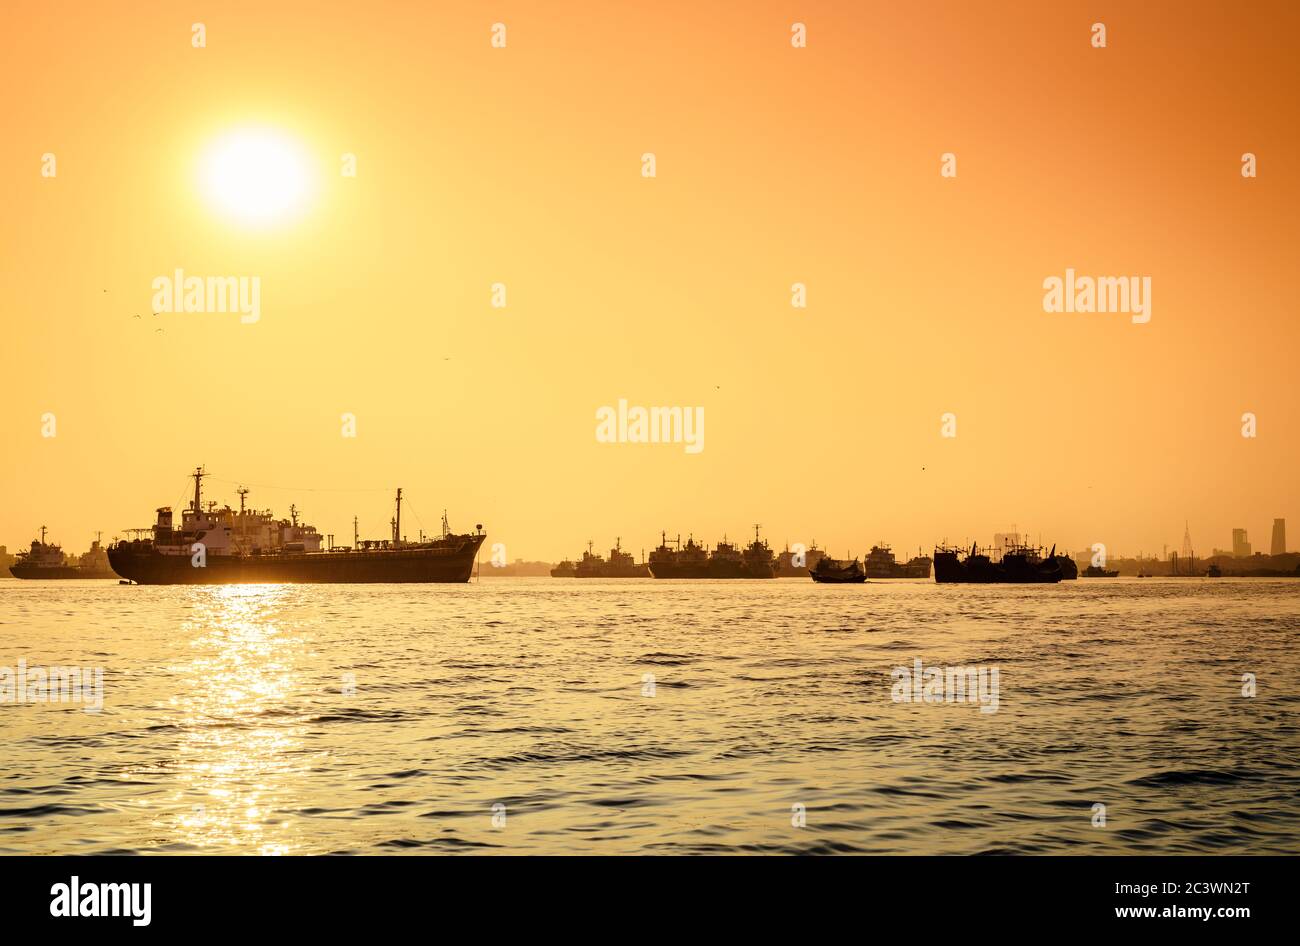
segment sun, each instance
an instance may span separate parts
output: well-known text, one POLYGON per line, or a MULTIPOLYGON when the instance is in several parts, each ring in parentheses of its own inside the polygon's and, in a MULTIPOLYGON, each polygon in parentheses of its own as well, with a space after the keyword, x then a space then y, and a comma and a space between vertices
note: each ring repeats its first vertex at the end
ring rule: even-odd
POLYGON ((292 138, 275 130, 263 128, 246 128, 230 132, 213 143, 206 152, 201 163, 200 176, 204 197, 216 211, 241 223, 258 226, 265 226, 285 221, 300 213, 314 189, 314 177, 304 149, 292 138))

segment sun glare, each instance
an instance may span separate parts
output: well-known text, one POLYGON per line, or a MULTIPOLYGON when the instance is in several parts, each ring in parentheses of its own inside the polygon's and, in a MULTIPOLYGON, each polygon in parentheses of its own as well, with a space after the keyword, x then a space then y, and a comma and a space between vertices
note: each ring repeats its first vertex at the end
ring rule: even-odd
POLYGON ((264 129, 243 129, 224 136, 211 146, 204 157, 201 168, 202 189, 207 200, 218 212, 246 224, 267 225, 286 220, 301 210, 312 189, 313 181, 308 161, 302 148, 290 138, 276 131, 264 129))

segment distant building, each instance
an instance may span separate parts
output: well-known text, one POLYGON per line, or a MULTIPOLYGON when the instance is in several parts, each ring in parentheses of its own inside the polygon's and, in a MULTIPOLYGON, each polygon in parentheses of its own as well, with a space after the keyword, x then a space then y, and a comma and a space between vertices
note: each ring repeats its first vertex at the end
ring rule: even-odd
POLYGON ((1233 556, 1239 558, 1246 558, 1251 556, 1251 546, 1248 540, 1247 534, 1247 530, 1238 528, 1232 530, 1232 540, 1233 556))
POLYGON ((1273 524, 1271 544, 1271 555, 1282 555, 1286 554, 1285 523, 1285 518, 1275 518, 1273 524))

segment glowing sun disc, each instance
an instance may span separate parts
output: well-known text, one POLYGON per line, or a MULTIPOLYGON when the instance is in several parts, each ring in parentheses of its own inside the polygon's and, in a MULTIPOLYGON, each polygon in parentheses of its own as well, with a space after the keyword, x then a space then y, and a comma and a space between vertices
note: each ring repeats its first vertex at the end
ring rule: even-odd
POLYGON ((202 162, 200 174, 203 193, 210 204, 220 213, 246 223, 265 224, 285 219, 301 209, 312 189, 312 175, 303 150, 287 136, 269 129, 243 129, 224 136, 209 149, 202 162))

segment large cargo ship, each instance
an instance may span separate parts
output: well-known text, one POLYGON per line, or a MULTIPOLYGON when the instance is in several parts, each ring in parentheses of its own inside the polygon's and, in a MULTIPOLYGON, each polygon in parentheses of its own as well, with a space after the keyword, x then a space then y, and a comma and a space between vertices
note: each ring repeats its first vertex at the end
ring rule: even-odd
POLYGON ((301 523, 293 505, 290 519, 275 519, 271 512, 245 508, 246 489, 239 489, 240 509, 202 503, 201 482, 205 474, 201 468, 194 471, 194 498, 176 527, 170 507, 160 507, 152 530, 152 537, 119 541, 108 549, 108 558, 115 573, 142 584, 468 582, 479 549, 486 537, 480 524, 472 534, 452 534, 444 514, 441 536, 430 540, 406 541, 401 534, 401 488, 397 493, 391 540, 375 541, 354 538, 354 546, 334 546, 322 550, 322 536, 313 526, 301 523))
POLYGON ((759 579, 776 577, 776 557, 766 542, 761 539, 756 526, 755 540, 743 550, 724 538, 711 552, 696 544, 691 536, 683 547, 679 537, 670 547, 665 533, 661 533, 661 544, 650 554, 648 564, 652 577, 666 579, 759 579))
POLYGON ((657 579, 700 579, 709 578, 709 556, 707 550, 693 541, 693 535, 689 537, 687 542, 683 547, 679 535, 671 545, 667 542, 666 533, 661 533, 661 544, 650 553, 648 565, 652 576, 657 579))
POLYGON ((889 545, 873 545, 865 560, 865 574, 869 579, 877 579, 930 578, 932 563, 930 557, 919 554, 905 563, 898 563, 889 545))
POLYGON ((59 544, 45 542, 47 529, 42 525, 40 540, 33 540, 29 550, 17 553, 17 561, 8 569, 15 578, 40 580, 59 579, 108 579, 117 577, 111 569, 104 550, 97 536, 88 552, 74 562, 71 556, 65 556, 59 544))
POLYGON ((610 550, 609 560, 592 552, 592 542, 588 542, 588 549, 574 567, 574 578, 635 578, 650 577, 650 571, 645 563, 638 564, 632 555, 621 550, 621 538, 616 540, 616 546, 610 550))
POLYGON ((1024 545, 1007 546, 1000 559, 994 560, 985 552, 981 552, 976 544, 968 551, 937 547, 934 556, 934 574, 936 583, 1057 583, 1063 578, 1060 565, 1055 556, 1055 549, 1044 559, 1039 549, 1024 545))

